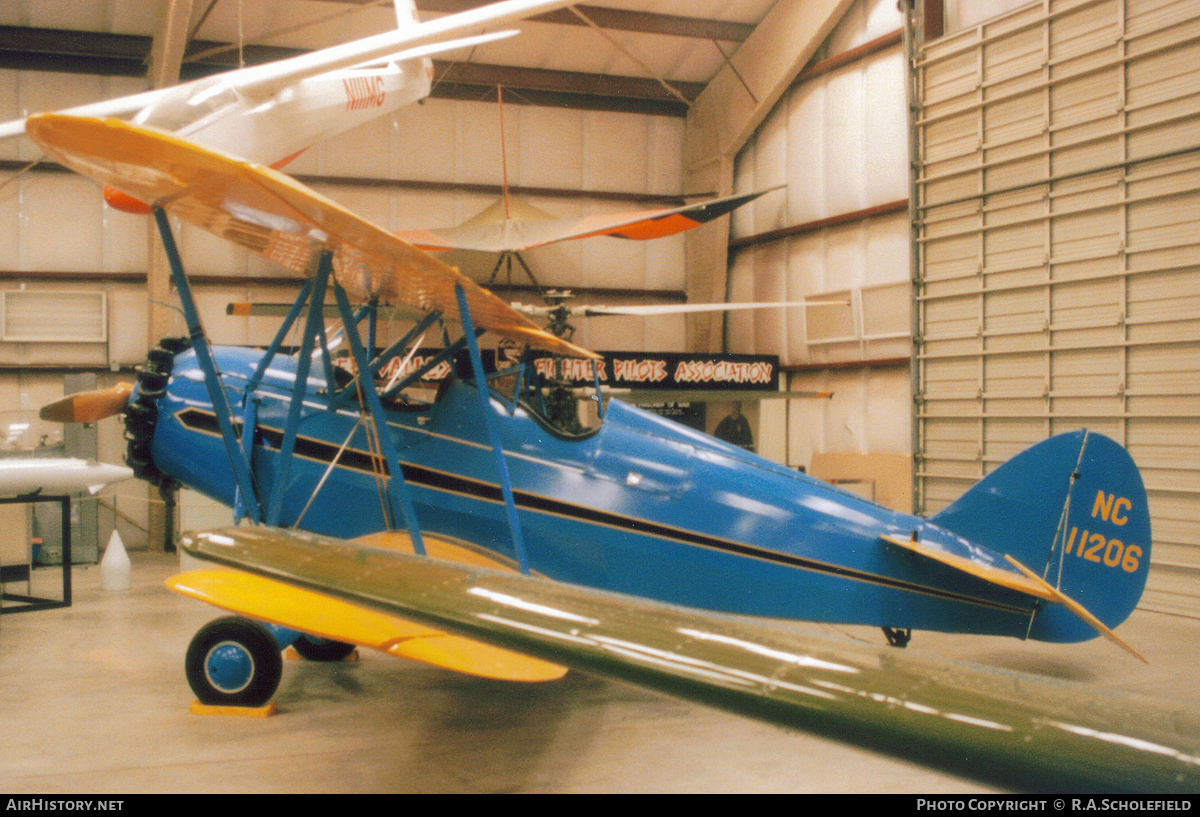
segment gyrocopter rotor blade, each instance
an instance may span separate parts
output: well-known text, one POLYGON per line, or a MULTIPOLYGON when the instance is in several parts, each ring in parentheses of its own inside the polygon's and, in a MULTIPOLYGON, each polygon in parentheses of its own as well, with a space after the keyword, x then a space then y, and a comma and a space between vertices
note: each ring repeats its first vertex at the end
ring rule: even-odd
POLYGON ((121 413, 126 408, 132 388, 132 383, 121 383, 110 388, 77 392, 66 396, 43 407, 38 416, 43 420, 53 422, 71 423, 94 422, 121 413))
POLYGON ((511 304, 514 310, 529 315, 546 315, 565 308, 570 316, 581 317, 590 317, 611 315, 632 316, 650 316, 686 313, 754 309, 831 306, 846 306, 849 302, 845 300, 807 300, 788 302, 747 302, 725 303, 683 304, 660 304, 617 306, 583 305, 565 307, 561 305, 528 305, 515 302, 511 304))

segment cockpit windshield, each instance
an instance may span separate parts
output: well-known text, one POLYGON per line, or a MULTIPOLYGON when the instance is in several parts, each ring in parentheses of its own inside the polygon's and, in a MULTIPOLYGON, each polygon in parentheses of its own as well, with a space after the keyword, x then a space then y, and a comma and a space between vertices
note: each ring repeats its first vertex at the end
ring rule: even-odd
POLYGON ((517 402, 541 425, 556 435, 568 439, 581 439, 591 436, 599 429, 600 421, 595 408, 595 401, 580 398, 566 381, 539 375, 530 366, 523 370, 515 366, 511 373, 502 373, 489 378, 491 388, 496 395, 510 404, 517 402), (519 395, 514 392, 518 388, 522 389, 519 395))
POLYGON ((192 90, 187 96, 168 94, 154 104, 146 108, 135 117, 134 124, 147 125, 175 132, 185 131, 191 126, 203 120, 214 112, 237 102, 239 98, 236 91, 224 81, 214 77, 206 87, 192 90))

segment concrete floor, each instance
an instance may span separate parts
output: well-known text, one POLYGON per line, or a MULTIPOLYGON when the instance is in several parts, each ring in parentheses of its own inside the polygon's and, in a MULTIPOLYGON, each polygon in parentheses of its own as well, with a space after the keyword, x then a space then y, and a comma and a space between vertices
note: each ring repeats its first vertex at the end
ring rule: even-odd
MULTIPOLYGON (((333 665, 286 661, 275 716, 266 719, 199 716, 188 713, 192 697, 183 675, 183 657, 192 634, 218 611, 163 590, 162 581, 178 567, 174 557, 159 553, 133 553, 133 588, 119 593, 102 591, 98 567, 75 568, 73 607, 0 616, 0 790, 10 793, 359 792, 821 792, 970 793, 991 791, 977 784, 818 738, 730 715, 625 685, 572 673, 557 683, 529 686, 482 681, 366 651, 358 661, 333 665)), ((907 650, 1165 698, 1200 711, 1200 687, 1194 661, 1200 621, 1138 610, 1119 631, 1148 657, 1151 666, 1142 665, 1102 639, 1068 647, 1004 639, 917 633, 907 650)), ((821 632, 882 643, 877 629, 822 626, 821 632)), ((62 572, 42 568, 35 573, 35 594, 51 595, 62 572)))

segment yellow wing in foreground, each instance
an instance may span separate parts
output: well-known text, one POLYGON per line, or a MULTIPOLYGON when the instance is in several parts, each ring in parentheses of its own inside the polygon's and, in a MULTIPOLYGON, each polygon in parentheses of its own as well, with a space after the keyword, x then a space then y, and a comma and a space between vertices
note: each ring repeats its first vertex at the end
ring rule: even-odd
POLYGON ((456 635, 452 635, 410 621, 266 578, 232 570, 206 569, 182 573, 167 579, 166 586, 173 591, 233 612, 321 637, 351 643, 463 673, 498 680, 536 682, 555 680, 566 674, 566 668, 456 635))
POLYGON ((1086 684, 951 661, 808 631, 801 624, 723 615, 533 577, 463 565, 306 533, 258 526, 184 534, 179 546, 191 556, 325 593, 376 610, 574 668, 863 747, 913 763, 928 764, 1008 790, 1194 792, 1200 787, 1200 728, 1193 712, 1181 707, 1086 684))
POLYGON ((515 341, 562 355, 590 358, 599 357, 540 328, 492 294, 447 265, 276 170, 204 148, 161 131, 131 125, 120 120, 41 114, 28 118, 26 132, 50 158, 86 176, 119 189, 174 216, 246 248, 300 274, 310 274, 322 249, 331 251, 336 279, 352 296, 362 300, 377 296, 383 304, 409 306, 425 312, 437 310, 451 320, 459 320, 454 286, 463 286, 474 324, 515 341))

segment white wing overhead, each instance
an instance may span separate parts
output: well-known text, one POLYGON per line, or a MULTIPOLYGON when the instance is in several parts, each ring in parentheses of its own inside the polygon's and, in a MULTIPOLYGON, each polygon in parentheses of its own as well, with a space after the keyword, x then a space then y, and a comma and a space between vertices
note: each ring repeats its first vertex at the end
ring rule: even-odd
MULTIPOLYGON (((157 107, 195 105, 200 114, 207 116, 209 110, 195 100, 207 101, 218 92, 231 92, 245 99, 262 100, 307 79, 384 60, 416 59, 442 49, 470 45, 481 32, 510 24, 530 16, 570 5, 566 0, 505 0, 471 10, 400 28, 362 39, 267 64, 239 69, 175 86, 65 109, 60 112, 80 116, 129 118, 157 107)), ((0 124, 0 139, 18 136, 25 132, 25 117, 0 124)))
POLYGON ((222 76, 229 77, 231 86, 247 96, 263 96, 273 94, 285 87, 306 78, 390 57, 405 50, 462 37, 469 33, 478 33, 481 29, 510 24, 530 16, 570 5, 569 0, 506 0, 405 28, 263 65, 246 68, 222 76))

